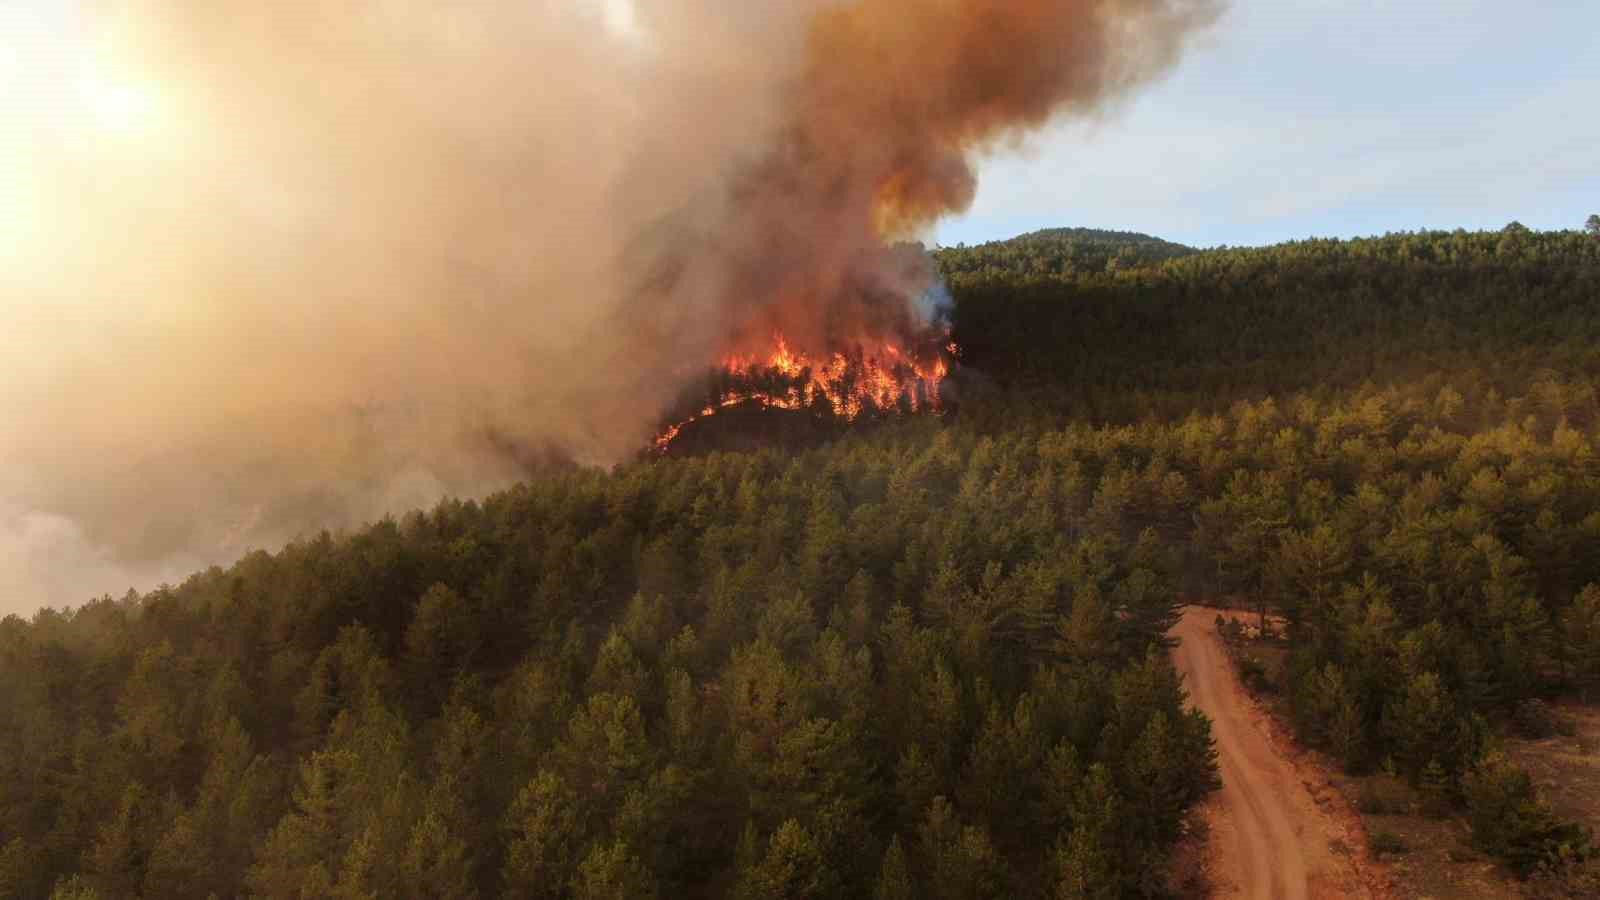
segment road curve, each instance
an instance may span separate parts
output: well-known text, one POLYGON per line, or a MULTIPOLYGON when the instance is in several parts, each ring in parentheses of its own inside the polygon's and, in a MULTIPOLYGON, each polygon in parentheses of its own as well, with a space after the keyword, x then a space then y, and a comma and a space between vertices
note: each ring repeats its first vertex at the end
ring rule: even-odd
POLYGON ((1347 829, 1319 805, 1294 765, 1274 748, 1265 725, 1239 681, 1215 631, 1216 610, 1190 606, 1172 633, 1181 641, 1173 652, 1174 663, 1185 679, 1191 703, 1212 718, 1223 788, 1211 801, 1207 812, 1211 827, 1211 876, 1219 895, 1264 900, 1320 900, 1324 898, 1369 896, 1348 855, 1352 839, 1347 829))

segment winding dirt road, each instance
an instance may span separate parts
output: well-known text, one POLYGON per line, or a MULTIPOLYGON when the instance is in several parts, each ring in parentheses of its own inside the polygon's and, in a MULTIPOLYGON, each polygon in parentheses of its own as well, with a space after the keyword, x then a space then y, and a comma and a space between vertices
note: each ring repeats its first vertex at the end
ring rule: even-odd
POLYGON ((1326 781, 1302 770, 1275 747, 1268 723, 1243 689, 1214 629, 1218 610, 1190 607, 1172 633, 1182 641, 1173 652, 1175 665, 1184 676, 1191 703, 1212 718, 1223 787, 1209 802, 1205 812, 1210 826, 1210 876, 1218 895, 1266 900, 1319 900, 1323 898, 1374 897, 1363 876, 1364 840, 1354 819, 1326 781))

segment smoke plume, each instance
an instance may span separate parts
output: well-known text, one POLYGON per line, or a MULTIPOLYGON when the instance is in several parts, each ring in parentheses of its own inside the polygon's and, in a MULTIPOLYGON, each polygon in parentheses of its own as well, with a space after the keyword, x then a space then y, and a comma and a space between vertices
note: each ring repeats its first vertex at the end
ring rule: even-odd
POLYGON ((547 453, 604 464, 639 448, 682 384, 719 355, 778 331, 816 350, 845 337, 902 334, 921 325, 915 302, 934 280, 925 260, 894 244, 973 201, 976 158, 1059 115, 1090 115, 1171 67, 1218 0, 468 0, 447 4, 383 0, 190 3, 185 0, 94 2, 24 36, 20 63, 0 73, 15 113, 0 133, 0 613, 148 585, 304 533, 508 484, 547 453))

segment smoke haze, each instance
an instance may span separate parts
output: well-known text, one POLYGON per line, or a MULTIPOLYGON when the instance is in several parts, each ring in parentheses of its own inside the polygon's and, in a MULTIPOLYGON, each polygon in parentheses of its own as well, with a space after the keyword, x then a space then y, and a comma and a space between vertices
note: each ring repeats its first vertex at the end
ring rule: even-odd
POLYGON ((0 86, 25 99, 0 135, 0 615, 153 584, 307 532, 505 486, 546 453, 606 464, 641 446, 680 387, 719 354, 780 329, 804 346, 909 329, 919 322, 913 303, 933 279, 924 261, 892 246, 973 200, 976 157, 1059 114, 1091 114, 1173 65, 1189 37, 1216 17, 1214 0, 636 0, 631 9, 580 0, 425 2, 280 0, 267 4, 135 0, 87 4, 54 28, 21 34, 20 65, 0 71, 0 86))

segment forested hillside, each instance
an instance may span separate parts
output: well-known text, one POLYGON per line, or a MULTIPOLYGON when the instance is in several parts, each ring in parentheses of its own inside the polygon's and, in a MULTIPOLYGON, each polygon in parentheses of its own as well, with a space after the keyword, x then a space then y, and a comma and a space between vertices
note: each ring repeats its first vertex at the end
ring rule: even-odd
POLYGON ((1139 233, 1080 228, 1057 228, 1035 232, 1007 240, 968 247, 964 245, 936 252, 947 278, 959 275, 983 275, 1007 279, 1021 277, 1071 277, 1150 265, 1199 252, 1192 248, 1139 233))
POLYGON ((957 300, 953 315, 964 362, 1001 381, 1026 401, 1026 416, 1046 408, 1098 421, 1181 418, 1194 410, 1225 412, 1232 401, 1305 393, 1327 399, 1364 384, 1416 384, 1442 374, 1465 396, 1523 394, 1543 372, 1584 380, 1600 372, 1600 239, 1577 232, 1534 233, 1515 225, 1500 233, 1411 233, 1357 241, 1313 240, 1270 247, 1214 250, 1137 268, 1038 274, 1024 254, 1008 270, 989 267, 990 258, 1007 258, 1008 249, 939 250, 957 300))
POLYGON ((319 535, 153 593, 0 625, 0 897, 410 896, 1107 897, 1159 895, 1188 810, 1215 782, 1207 721, 1187 712, 1163 642, 1181 597, 1235 598, 1288 617, 1296 727, 1353 768, 1390 766, 1468 813, 1484 847, 1523 871, 1576 866, 1589 847, 1580 829, 1552 818, 1495 750, 1496 736, 1536 699, 1593 691, 1600 676, 1600 239, 1514 228, 1496 234, 1435 233, 1198 252, 1138 236, 1066 231, 938 253, 952 286, 961 396, 955 413, 876 425, 817 448, 640 461, 611 471, 555 470, 482 502, 451 502, 346 535, 319 535))
POLYGON ((770 452, 552 475, 479 503, 452 503, 343 537, 324 535, 138 599, 6 622, 0 635, 0 784, 0 886, 8 896, 41 896, 65 873, 102 897, 553 896, 1009 896, 1055 890, 1098 895, 1157 892, 1187 807, 1212 784, 1208 724, 1180 709, 1180 689, 1162 650, 1175 602, 1170 546, 1153 531, 1088 529, 1076 513, 1096 483, 1070 436, 985 438, 932 421, 789 458, 770 452))

